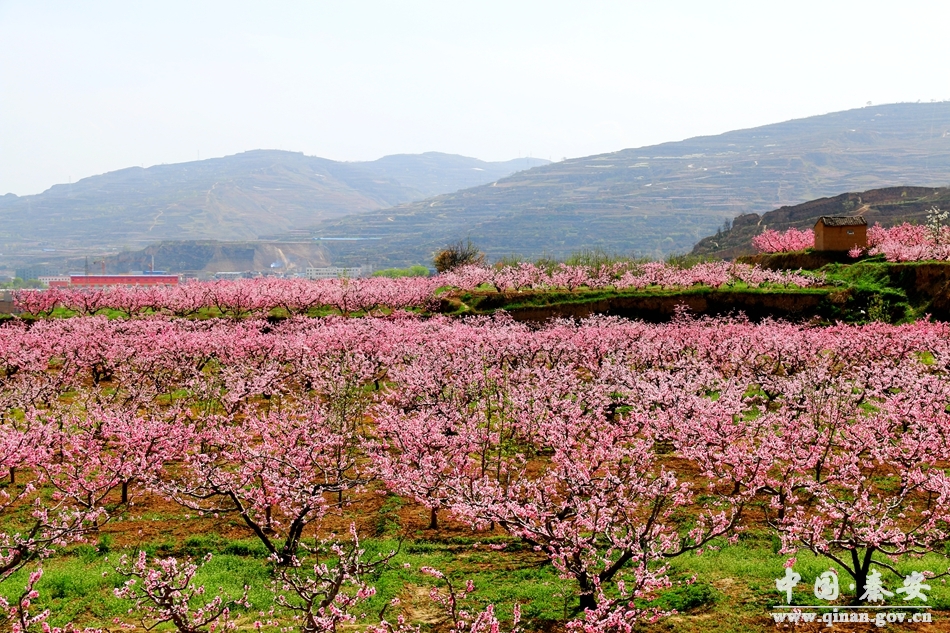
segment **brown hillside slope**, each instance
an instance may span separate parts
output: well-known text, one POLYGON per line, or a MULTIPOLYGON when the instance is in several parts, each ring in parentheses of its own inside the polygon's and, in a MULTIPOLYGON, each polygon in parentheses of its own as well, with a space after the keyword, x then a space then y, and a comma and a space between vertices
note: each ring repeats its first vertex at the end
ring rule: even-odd
MULTIPOLYGON (((269 270, 300 273, 310 266, 326 266, 330 263, 324 248, 313 242, 274 242, 268 241, 226 242, 205 240, 201 241, 167 241, 152 245, 139 251, 125 252, 106 258, 107 271, 114 273, 122 273, 148 269, 154 264, 155 268, 175 272, 189 271, 211 273, 225 271, 258 271, 269 270)), ((78 270, 83 262, 74 259, 64 267, 78 270)))
POLYGON ((692 250, 693 254, 731 259, 756 252, 751 244, 752 238, 767 229, 782 230, 792 227, 800 229, 811 229, 819 217, 825 215, 861 215, 867 219, 869 225, 879 223, 887 227, 905 222, 923 223, 931 207, 950 209, 950 188, 900 187, 889 187, 857 193, 846 193, 833 197, 823 198, 792 206, 785 206, 761 215, 752 213, 738 216, 734 220, 730 229, 702 239, 692 250))

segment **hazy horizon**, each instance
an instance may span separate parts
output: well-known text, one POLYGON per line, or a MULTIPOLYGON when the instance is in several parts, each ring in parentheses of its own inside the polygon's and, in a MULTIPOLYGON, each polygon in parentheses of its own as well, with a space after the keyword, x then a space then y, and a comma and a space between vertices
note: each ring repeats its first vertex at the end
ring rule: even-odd
POLYGON ((433 2, 318 4, 293 1, 275 6, 232 2, 127 4, 113 0, 80 4, 0 1, 0 193, 34 194, 57 184, 123 168, 219 157, 256 149, 282 149, 339 161, 371 161, 387 155, 436 151, 496 162, 530 156, 554 161, 713 134, 882 103, 948 99, 947 57, 939 40, 902 27, 906 19, 940 24, 950 17, 950 7, 934 2, 904 2, 896 14, 891 3, 732 3, 724 7, 689 1, 651 6, 637 3, 523 2, 514 5, 492 2, 461 6, 433 2))

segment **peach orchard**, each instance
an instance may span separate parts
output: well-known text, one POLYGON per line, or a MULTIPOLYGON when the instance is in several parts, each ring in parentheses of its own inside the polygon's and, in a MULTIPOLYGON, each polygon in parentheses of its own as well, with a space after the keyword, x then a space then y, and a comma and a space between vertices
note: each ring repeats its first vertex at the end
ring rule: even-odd
MULTIPOLYGON (((257 624, 310 632, 334 631, 360 616, 360 604, 374 593, 371 573, 389 560, 364 554, 358 530, 328 541, 321 525, 365 490, 387 490, 425 508, 433 530, 448 516, 476 532, 500 529, 542 555, 574 588, 577 610, 564 626, 581 632, 622 631, 667 615, 648 601, 670 585, 667 562, 755 529, 772 532, 785 551, 810 550, 852 578, 859 596, 873 568, 890 569, 898 557, 942 551, 950 536, 950 380, 950 327, 940 323, 814 327, 779 322, 680 318, 662 326, 608 318, 530 326, 505 318, 423 318, 396 310, 384 317, 255 319, 252 284, 218 285, 186 305, 208 304, 211 291, 246 297, 242 306, 223 311, 247 318, 193 320, 128 308, 134 318, 108 320, 103 316, 6 322, 0 329, 0 465, 7 481, 0 492, 0 587, 23 567, 32 575, 1 612, 15 631, 43 630, 50 614, 33 609, 42 565, 62 547, 89 538, 143 495, 158 495, 188 512, 231 514, 265 547, 275 606, 257 624)), ((144 552, 117 563, 129 582, 115 591, 131 605, 126 624, 167 622, 182 633, 232 627, 238 614, 255 612, 245 595, 212 595, 193 581, 200 561, 148 557, 144 552)), ((433 594, 455 631, 498 631, 495 605, 474 613, 458 606, 472 586, 427 568, 446 588, 433 594)), ((359 624, 373 633, 419 630, 392 605, 385 620, 359 624)), ((432 280, 399 287, 381 280, 376 296, 433 296, 432 280)), ((37 292, 20 298, 41 313, 56 304, 37 292)), ((270 284, 272 302, 293 303, 270 284)))

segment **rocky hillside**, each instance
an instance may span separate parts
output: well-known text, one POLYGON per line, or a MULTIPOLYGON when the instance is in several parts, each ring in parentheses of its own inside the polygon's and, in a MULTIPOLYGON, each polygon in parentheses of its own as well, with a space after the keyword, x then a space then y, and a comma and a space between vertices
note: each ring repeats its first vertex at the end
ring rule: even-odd
MULTIPOLYGON (((165 241, 138 251, 124 252, 105 259, 107 272, 118 273, 154 269, 178 272, 265 271, 300 273, 310 266, 328 266, 329 261, 323 248, 313 242, 298 242, 286 243, 261 241, 245 242, 193 241, 165 241)), ((82 262, 73 260, 66 267, 82 271, 82 262)))
POLYGON ((746 214, 735 218, 730 228, 700 240, 692 250, 693 254, 731 259, 740 256, 754 254, 755 250, 751 245, 752 238, 766 229, 783 230, 788 228, 809 229, 813 228, 819 217, 825 215, 863 215, 871 226, 877 222, 887 227, 905 222, 924 223, 928 212, 932 208, 950 209, 950 188, 892 187, 856 193, 845 193, 834 197, 822 198, 797 205, 785 206, 762 215, 746 214))

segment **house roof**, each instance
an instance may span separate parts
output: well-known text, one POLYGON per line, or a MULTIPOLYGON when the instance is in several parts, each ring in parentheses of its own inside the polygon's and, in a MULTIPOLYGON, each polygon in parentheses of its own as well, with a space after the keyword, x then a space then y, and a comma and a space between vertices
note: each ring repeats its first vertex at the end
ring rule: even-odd
POLYGON ((827 227, 860 226, 863 225, 867 225, 867 220, 861 216, 821 216, 816 224, 820 222, 824 224, 827 227))

